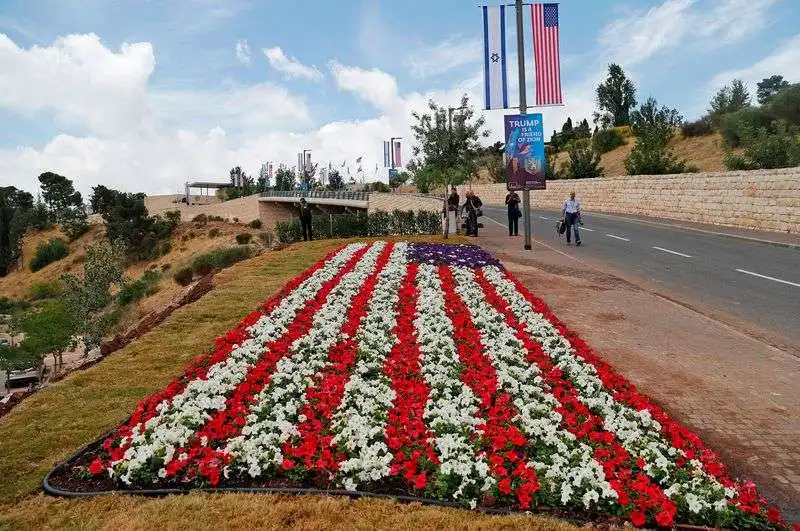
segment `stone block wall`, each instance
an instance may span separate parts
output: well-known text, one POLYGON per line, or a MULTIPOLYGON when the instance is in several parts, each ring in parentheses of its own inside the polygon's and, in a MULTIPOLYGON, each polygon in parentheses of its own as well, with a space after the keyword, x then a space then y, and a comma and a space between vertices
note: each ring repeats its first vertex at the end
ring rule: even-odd
MULTIPOLYGON (((591 179, 548 181, 546 190, 531 192, 531 201, 534 208, 559 210, 571 191, 575 191, 585 211, 627 214, 775 232, 800 233, 800 167, 790 169, 649 176, 623 176, 591 179)), ((503 205, 506 193, 505 184, 471 185, 472 190, 488 205, 503 205)), ((462 199, 469 185, 457 187, 462 199)))
POLYGON ((242 223, 247 223, 259 217, 258 199, 261 195, 253 195, 222 202, 216 202, 209 204, 199 204, 187 205, 182 203, 160 202, 154 201, 150 203, 152 207, 148 205, 147 197, 145 203, 150 214, 156 214, 167 211, 177 210, 181 212, 181 220, 188 221, 201 213, 208 215, 220 216, 228 220, 238 218, 242 223))

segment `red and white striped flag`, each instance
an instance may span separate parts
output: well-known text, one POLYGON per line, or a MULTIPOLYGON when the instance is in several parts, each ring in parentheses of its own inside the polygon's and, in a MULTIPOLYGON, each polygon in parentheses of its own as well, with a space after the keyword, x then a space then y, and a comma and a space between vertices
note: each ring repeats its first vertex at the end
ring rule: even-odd
POLYGON ((559 24, 558 17, 558 4, 547 3, 545 4, 532 4, 533 43, 536 78, 536 105, 563 105, 560 74, 559 24))

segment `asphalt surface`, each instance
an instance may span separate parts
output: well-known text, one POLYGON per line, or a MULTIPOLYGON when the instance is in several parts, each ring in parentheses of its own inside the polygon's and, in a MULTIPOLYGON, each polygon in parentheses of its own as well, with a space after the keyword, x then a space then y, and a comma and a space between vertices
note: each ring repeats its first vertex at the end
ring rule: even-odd
MULTIPOLYGON (((658 291, 681 301, 728 315, 787 340, 789 345, 800 351, 800 249, 694 231, 678 226, 667 226, 646 221, 603 214, 584 213, 581 230, 582 246, 561 244, 556 234, 555 225, 560 216, 557 212, 532 210, 533 236, 577 257, 607 264, 624 276, 643 279, 658 291)), ((484 215, 503 225, 508 224, 506 208, 484 207, 484 215)), ((523 232, 520 218, 520 245, 523 232)), ((485 225, 492 225, 492 221, 486 220, 485 225)))

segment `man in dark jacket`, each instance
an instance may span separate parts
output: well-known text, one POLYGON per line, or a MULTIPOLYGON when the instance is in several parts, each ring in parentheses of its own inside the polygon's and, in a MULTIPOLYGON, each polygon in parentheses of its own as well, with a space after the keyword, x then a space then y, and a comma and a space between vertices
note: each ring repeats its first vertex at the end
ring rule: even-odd
POLYGON ((514 191, 510 191, 505 198, 505 203, 507 206, 509 236, 518 236, 518 223, 521 213, 519 205, 520 203, 520 196, 514 191))
POLYGON ((454 226, 455 224, 456 232, 458 235, 460 232, 460 223, 458 217, 460 198, 455 187, 453 189, 447 200, 447 216, 452 219, 454 226))
POLYGON ((466 199, 463 207, 467 214, 466 227, 466 235, 478 237, 478 218, 482 213, 481 209, 482 203, 479 197, 470 190, 466 192, 466 199))
POLYGON ((312 219, 311 208, 305 198, 300 198, 300 215, 301 229, 304 241, 308 241, 313 239, 312 234, 312 219))

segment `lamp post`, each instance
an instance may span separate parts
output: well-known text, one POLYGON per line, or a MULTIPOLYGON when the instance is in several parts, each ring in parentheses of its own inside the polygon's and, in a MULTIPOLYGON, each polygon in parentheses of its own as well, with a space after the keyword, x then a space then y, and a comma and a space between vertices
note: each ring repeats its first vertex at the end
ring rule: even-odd
MULTIPOLYGON (((527 113, 526 92, 525 64, 524 49, 524 42, 523 0, 515 0, 516 14, 517 40, 518 71, 519 73, 519 111, 522 116, 527 113)), ((531 229, 530 202, 530 192, 526 184, 523 190, 523 213, 524 235, 524 250, 532 250, 531 229)))
MULTIPOLYGON (((443 207, 445 216, 444 231, 444 238, 447 239, 449 234, 449 211, 447 205, 447 200, 449 192, 449 187, 451 183, 450 172, 452 168, 445 169, 445 187, 443 201, 443 207)), ((454 111, 463 110, 467 108, 467 106, 463 105, 458 107, 448 107, 448 138, 449 150, 452 156, 453 147, 452 136, 453 132, 452 123, 452 118, 454 111)), ((458 216, 455 214, 456 232, 458 235, 459 231, 458 216)))

